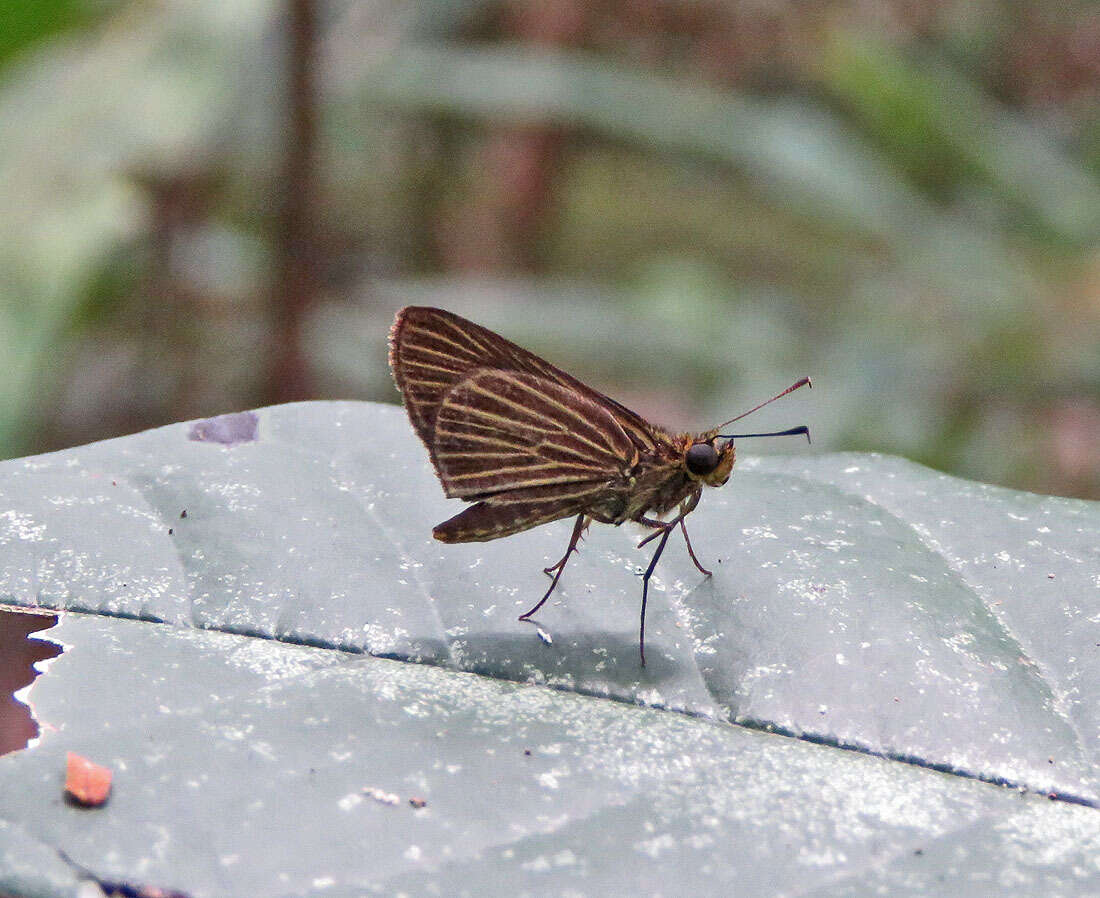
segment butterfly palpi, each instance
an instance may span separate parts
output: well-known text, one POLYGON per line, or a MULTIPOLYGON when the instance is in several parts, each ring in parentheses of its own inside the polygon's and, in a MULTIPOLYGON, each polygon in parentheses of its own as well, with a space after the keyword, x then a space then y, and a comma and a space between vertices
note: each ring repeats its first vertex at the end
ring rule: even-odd
POLYGON ((720 428, 811 382, 805 377, 771 399, 709 431, 696 434, 668 432, 500 335, 445 310, 409 306, 398 312, 390 336, 390 365, 413 427, 425 445, 446 495, 474 504, 432 529, 435 539, 448 543, 496 540, 559 519, 576 517, 564 556, 544 571, 553 578, 547 593, 519 619, 529 620, 551 596, 585 529, 592 521, 618 525, 629 520, 653 530, 637 547, 659 540, 643 579, 639 640, 641 663, 645 665, 645 615, 649 580, 672 532, 679 526, 692 561, 703 574, 710 575, 694 555, 684 521, 698 504, 704 487, 725 485, 735 460, 734 438, 810 434, 806 426, 765 434, 719 434, 720 428))

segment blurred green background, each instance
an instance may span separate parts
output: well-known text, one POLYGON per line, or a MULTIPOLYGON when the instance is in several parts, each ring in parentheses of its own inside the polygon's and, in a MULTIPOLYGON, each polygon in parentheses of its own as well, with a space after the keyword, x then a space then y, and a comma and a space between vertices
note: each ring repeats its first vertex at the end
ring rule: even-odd
MULTIPOLYGON (((810 423, 818 449, 891 451, 963 476, 1045 492, 1100 499, 1100 7, 1094 3, 996 2, 581 2, 570 0, 363 2, 281 0, 3 0, 0 4, 0 371, 0 456, 32 453, 206 415, 301 398, 397 399, 385 365, 385 336, 395 309, 407 303, 439 304, 501 331, 659 422, 702 430, 809 373, 816 385, 756 415, 754 429, 810 423)), ((800 451, 796 441, 755 441, 751 451, 800 451)))

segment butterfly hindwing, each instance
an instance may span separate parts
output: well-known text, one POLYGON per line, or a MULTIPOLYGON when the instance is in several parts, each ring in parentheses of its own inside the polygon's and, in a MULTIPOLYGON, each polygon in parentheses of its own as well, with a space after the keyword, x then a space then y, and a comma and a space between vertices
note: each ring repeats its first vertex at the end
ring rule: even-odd
POLYGON ((529 374, 558 385, 601 407, 617 421, 620 428, 640 450, 652 449, 655 443, 653 429, 640 416, 569 375, 545 360, 491 331, 450 312, 434 308, 409 306, 399 312, 390 334, 390 365, 415 430, 427 447, 434 463, 434 431, 441 404, 449 391, 476 371, 483 369, 529 374))
POLYGON ((439 541, 448 543, 488 541, 518 533, 552 521, 579 514, 584 504, 568 499, 555 499, 545 502, 522 502, 500 505, 478 502, 433 528, 433 537, 439 541))

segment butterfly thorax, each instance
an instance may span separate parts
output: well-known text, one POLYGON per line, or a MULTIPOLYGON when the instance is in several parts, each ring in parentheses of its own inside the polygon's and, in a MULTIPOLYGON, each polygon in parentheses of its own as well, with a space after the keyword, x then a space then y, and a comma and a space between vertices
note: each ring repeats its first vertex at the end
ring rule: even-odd
POLYGON ((628 520, 637 521, 643 517, 660 516, 676 508, 692 495, 701 493, 703 485, 717 486, 725 483, 733 464, 734 454, 732 443, 718 449, 718 467, 706 477, 692 476, 685 464, 685 454, 692 445, 700 442, 713 443, 715 435, 708 433, 674 435, 654 427, 651 432, 653 447, 640 452, 625 481, 587 509, 586 513, 598 521, 618 524, 628 520))

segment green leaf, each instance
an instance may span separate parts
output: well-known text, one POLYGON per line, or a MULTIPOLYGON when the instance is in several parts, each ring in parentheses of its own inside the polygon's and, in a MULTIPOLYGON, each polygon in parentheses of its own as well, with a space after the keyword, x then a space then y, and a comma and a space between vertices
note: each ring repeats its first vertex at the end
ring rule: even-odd
POLYGON ((854 895, 960 893, 1091 895, 1100 876, 1097 601, 1100 590, 1100 505, 1013 492, 950 478, 898 459, 859 454, 741 459, 728 486, 710 492, 689 520, 696 552, 715 572, 704 580, 680 546, 670 544, 652 584, 645 670, 636 656, 641 553, 626 528, 594 527, 538 620, 551 644, 515 618, 546 589, 540 569, 565 548, 567 521, 491 543, 447 546, 431 541, 431 526, 462 507, 445 499, 400 409, 357 403, 304 403, 175 426, 0 466, 0 601, 70 610, 52 632, 67 648, 29 692, 44 735, 35 747, 0 759, 0 893, 71 895, 84 866, 106 881, 181 888, 194 895, 276 895, 637 893, 854 895), (105 808, 84 811, 59 800, 65 752, 71 749, 115 770, 114 792, 105 808), (63 864, 37 877, 13 866, 32 849, 63 864))

